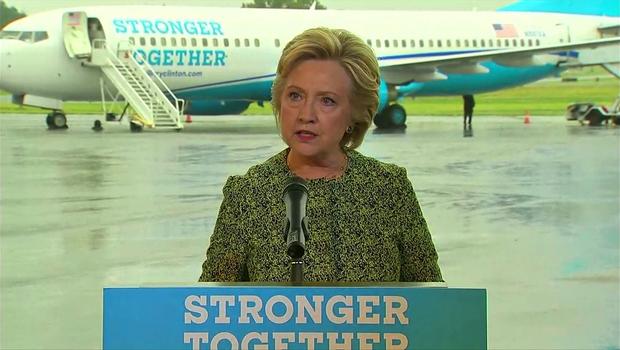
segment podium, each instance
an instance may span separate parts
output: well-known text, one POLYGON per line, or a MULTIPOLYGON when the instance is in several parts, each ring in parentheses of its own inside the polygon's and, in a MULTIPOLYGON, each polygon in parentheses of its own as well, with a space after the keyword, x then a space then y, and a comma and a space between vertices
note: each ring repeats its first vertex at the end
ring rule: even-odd
POLYGON ((103 288, 103 350, 150 349, 248 349, 252 350, 295 349, 487 349, 487 301, 485 289, 445 288, 422 283, 366 284, 312 284, 301 286, 293 286, 286 284, 228 284, 206 283, 201 285, 165 287, 103 288))

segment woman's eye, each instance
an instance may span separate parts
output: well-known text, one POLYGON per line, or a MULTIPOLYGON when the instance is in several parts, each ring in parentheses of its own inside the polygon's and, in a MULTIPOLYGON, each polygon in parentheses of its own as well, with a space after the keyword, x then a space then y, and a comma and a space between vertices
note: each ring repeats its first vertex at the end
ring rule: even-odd
POLYGON ((321 100, 323 104, 324 105, 328 106, 332 106, 336 104, 335 100, 329 97, 322 97, 321 100))
POLYGON ((292 101, 299 101, 301 99, 301 95, 298 93, 294 91, 289 93, 289 99, 292 101))

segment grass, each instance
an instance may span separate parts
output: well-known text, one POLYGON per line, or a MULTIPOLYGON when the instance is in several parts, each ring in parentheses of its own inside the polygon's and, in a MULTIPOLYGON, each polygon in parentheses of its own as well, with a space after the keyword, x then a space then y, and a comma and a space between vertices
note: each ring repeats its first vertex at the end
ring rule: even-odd
MULTIPOLYGON (((521 116, 528 112, 533 115, 546 116, 563 116, 567 105, 574 102, 593 102, 609 106, 620 93, 620 83, 614 78, 597 79, 572 82, 544 81, 532 84, 485 94, 476 95, 475 116, 489 115, 514 116, 521 116)), ((458 96, 448 96, 446 97, 431 97, 405 98, 398 102, 407 110, 409 116, 462 116, 462 98, 458 96)), ((267 102, 264 108, 252 103, 244 114, 254 115, 271 114, 271 107, 267 102)))
MULTIPOLYGON (((580 70, 572 70, 565 73, 562 77, 577 78, 577 81, 546 80, 532 84, 490 93, 476 95, 475 116, 489 115, 520 116, 527 112, 534 115, 562 116, 567 105, 574 102, 593 102, 609 106, 620 93, 620 84, 617 79, 609 77, 595 78, 606 73, 600 69, 587 68, 580 70)), ((462 116, 462 98, 457 95, 447 97, 433 97, 405 98, 399 101, 411 116, 462 116)), ((65 102, 64 109, 67 114, 102 114, 101 102, 65 102)), ((40 108, 20 106, 7 102, 0 102, 0 113, 18 114, 22 113, 39 114, 46 115, 48 111, 40 108)), ((254 103, 242 114, 247 115, 272 115, 271 105, 267 102, 263 108, 254 103)), ((123 106, 119 103, 115 110, 121 111, 123 106)), ((1 92, 0 95, 6 95, 6 92, 1 92)))

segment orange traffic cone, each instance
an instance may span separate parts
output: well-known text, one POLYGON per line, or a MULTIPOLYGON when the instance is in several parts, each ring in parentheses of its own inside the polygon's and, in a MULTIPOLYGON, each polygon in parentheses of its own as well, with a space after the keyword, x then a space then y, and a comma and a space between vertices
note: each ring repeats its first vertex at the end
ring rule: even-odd
POLYGON ((529 111, 526 111, 524 118, 524 124, 530 124, 531 120, 530 121, 531 117, 529 111))
POLYGON ((185 123, 192 123, 192 118, 190 114, 187 114, 186 116, 185 123))

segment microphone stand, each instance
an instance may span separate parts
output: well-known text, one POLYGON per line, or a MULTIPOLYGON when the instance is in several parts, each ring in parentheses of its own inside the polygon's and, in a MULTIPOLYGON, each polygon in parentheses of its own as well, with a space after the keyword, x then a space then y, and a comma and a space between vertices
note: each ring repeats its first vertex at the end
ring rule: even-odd
POLYGON ((293 285, 302 285, 304 280, 304 266, 303 257, 305 253, 304 243, 309 237, 307 222, 305 216, 301 224, 301 232, 298 230, 290 230, 287 224, 287 241, 289 246, 287 250, 287 253, 291 259, 291 271, 290 280, 293 285))
POLYGON ((284 233, 284 238, 287 248, 287 254, 291 259, 291 274, 290 279, 293 285, 301 285, 304 279, 304 275, 303 271, 304 267, 303 257, 305 253, 305 242, 309 237, 309 233, 306 215, 305 217, 308 194, 308 190, 303 179, 298 177, 293 177, 285 187, 283 194, 283 200, 286 204, 287 216, 287 224, 284 233))

